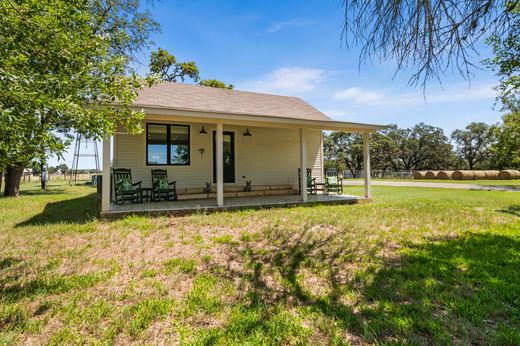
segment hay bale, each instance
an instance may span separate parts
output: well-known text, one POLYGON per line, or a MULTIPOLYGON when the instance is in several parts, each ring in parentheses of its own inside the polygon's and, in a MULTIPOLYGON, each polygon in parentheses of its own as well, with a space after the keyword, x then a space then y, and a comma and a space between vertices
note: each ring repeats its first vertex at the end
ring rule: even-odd
POLYGON ((475 175, 475 179, 478 180, 488 179, 487 178, 486 171, 473 171, 475 175))
POLYGON ((498 174, 499 176, 500 171, 496 170, 486 170, 488 171, 483 171, 485 174, 485 179, 491 180, 498 179, 498 174))
POLYGON ((501 170, 498 175, 498 179, 504 180, 519 179, 520 179, 520 171, 514 170, 501 170))
POLYGON ((424 171, 416 171, 414 174, 413 178, 417 180, 424 179, 425 179, 425 176, 426 172, 424 171))
POLYGON ((437 175, 439 171, 427 171, 425 174, 425 179, 436 179, 437 175))
POLYGON ((454 171, 440 171, 437 175, 437 179, 445 180, 449 180, 452 179, 452 174, 453 176, 454 171))
POLYGON ((454 171, 452 175, 452 179, 457 180, 473 180, 475 179, 475 175, 474 171, 462 170, 456 170, 458 171, 454 171))

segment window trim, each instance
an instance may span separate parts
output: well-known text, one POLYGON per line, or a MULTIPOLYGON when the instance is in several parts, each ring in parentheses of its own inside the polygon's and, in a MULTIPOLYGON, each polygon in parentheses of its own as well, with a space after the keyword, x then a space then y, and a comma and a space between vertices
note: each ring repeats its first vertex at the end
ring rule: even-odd
POLYGON ((146 166, 191 166, 191 126, 183 124, 158 123, 146 123, 146 148, 145 146, 146 154, 146 166), (163 164, 149 163, 149 159, 148 154, 149 156, 148 145, 149 145, 148 138, 149 125, 153 125, 166 126, 166 133, 167 139, 166 137, 167 153, 166 151, 167 159, 167 163, 163 164), (188 130, 188 141, 189 155, 187 163, 181 163, 183 164, 175 163, 171 163, 171 126, 186 127, 188 130))

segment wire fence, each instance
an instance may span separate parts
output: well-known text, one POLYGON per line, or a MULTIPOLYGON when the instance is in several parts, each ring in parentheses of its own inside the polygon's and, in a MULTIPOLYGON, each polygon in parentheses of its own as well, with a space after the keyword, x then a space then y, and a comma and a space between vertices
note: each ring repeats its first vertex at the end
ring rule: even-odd
MULTIPOLYGON (((391 170, 371 170, 371 175, 370 173, 371 178, 392 179, 412 179, 415 172, 414 170, 397 170, 399 171, 391 170)), ((343 177, 347 179, 360 178, 364 178, 364 170, 357 170, 354 174, 349 170, 345 170, 343 173, 343 177)))
MULTIPOLYGON (((41 178, 39 174, 28 173, 24 173, 22 176, 22 183, 37 182, 39 182, 41 178)), ((51 174, 47 177, 49 177, 49 181, 55 181, 70 180, 70 175, 69 173, 65 174, 62 173, 58 174, 51 174)), ((88 181, 88 182, 92 181, 92 177, 97 174, 95 173, 81 173, 83 174, 78 174, 77 179, 79 181, 88 181)))

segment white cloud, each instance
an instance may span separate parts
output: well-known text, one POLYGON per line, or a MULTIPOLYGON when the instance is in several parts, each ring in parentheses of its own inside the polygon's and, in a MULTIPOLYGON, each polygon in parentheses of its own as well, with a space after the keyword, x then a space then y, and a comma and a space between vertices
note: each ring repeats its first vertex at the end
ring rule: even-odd
POLYGON ((426 91, 426 95, 419 89, 414 92, 402 93, 397 93, 386 91, 365 89, 360 87, 353 87, 336 92, 332 97, 336 100, 346 100, 364 106, 397 107, 417 105, 436 104, 442 103, 474 101, 484 99, 493 99, 496 94, 491 85, 482 85, 469 88, 466 86, 457 85, 449 86, 442 91, 432 92, 426 91))
POLYGON ((288 27, 297 27, 307 25, 311 23, 311 21, 302 19, 293 19, 295 20, 280 21, 271 23, 267 30, 268 33, 274 33, 284 29, 288 27))
POLYGON ((323 109, 322 112, 323 113, 328 116, 333 118, 336 117, 344 117, 351 116, 354 114, 349 111, 342 110, 336 109, 323 109))
POLYGON ((364 104, 367 103, 373 104, 374 103, 379 103, 385 100, 385 96, 383 93, 374 91, 367 90, 357 87, 353 87, 335 93, 333 96, 335 100, 350 100, 355 102, 364 104))
POLYGON ((266 75, 263 76, 256 80, 246 82, 239 85, 239 89, 268 93, 287 95, 291 95, 307 93, 315 90, 317 86, 325 80, 328 74, 325 70, 320 69, 297 67, 291 67, 289 68, 279 68, 266 75))

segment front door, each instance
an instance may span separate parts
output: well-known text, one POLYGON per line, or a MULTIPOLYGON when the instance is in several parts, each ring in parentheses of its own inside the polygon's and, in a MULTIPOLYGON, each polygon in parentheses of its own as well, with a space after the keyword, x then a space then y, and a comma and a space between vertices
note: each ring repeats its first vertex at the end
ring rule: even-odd
MULTIPOLYGON (((235 159, 234 136, 234 132, 223 132, 223 165, 224 183, 235 183, 235 159)), ((216 183, 216 133, 217 132, 213 131, 213 182, 216 183)))

